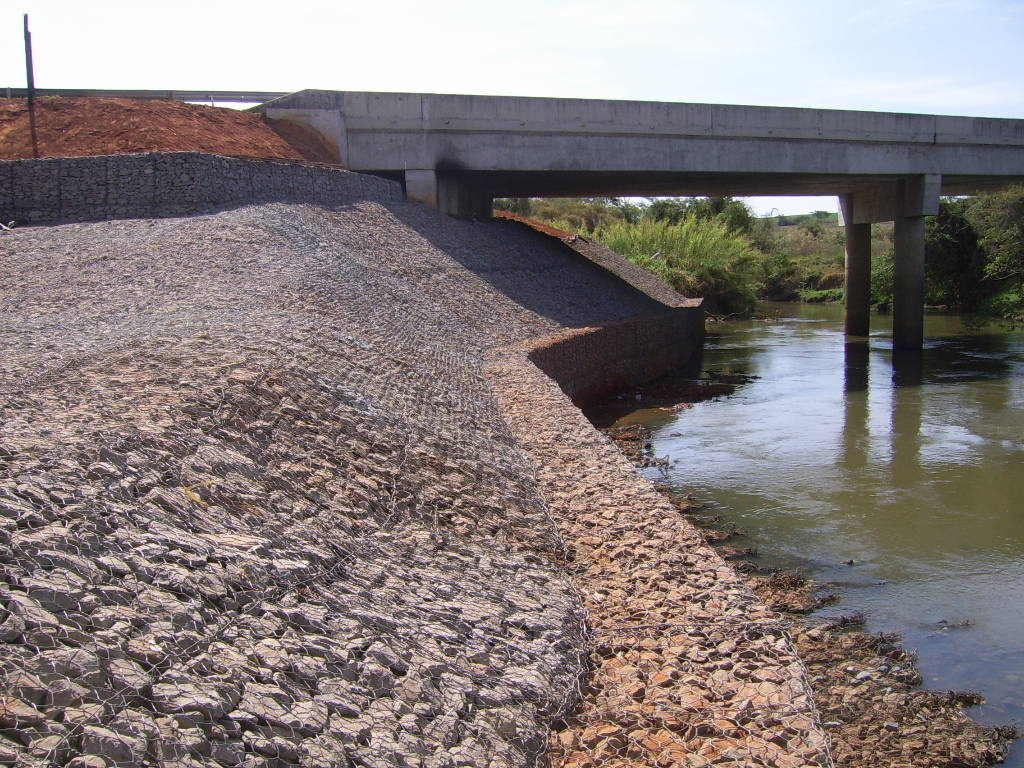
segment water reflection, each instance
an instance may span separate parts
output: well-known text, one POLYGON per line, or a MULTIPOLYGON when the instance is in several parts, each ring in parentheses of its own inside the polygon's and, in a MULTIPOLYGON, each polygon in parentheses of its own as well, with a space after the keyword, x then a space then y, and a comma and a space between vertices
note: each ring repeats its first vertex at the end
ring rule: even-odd
POLYGON ((892 353, 892 399, 890 432, 891 438, 891 482, 897 488, 913 488, 921 481, 920 454, 923 410, 924 406, 921 387, 924 379, 923 364, 924 354, 922 350, 894 349, 892 353))
POLYGON ((867 340, 847 340, 844 349, 844 385, 845 399, 843 433, 843 461, 850 470, 859 471, 867 464, 869 448, 869 400, 867 394, 870 370, 870 347, 867 340))

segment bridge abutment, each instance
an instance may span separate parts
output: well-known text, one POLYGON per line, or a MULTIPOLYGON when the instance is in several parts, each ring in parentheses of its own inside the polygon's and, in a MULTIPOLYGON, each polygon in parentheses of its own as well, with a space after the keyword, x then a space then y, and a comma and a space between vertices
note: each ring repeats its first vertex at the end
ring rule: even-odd
POLYGON ((471 180, 446 174, 430 169, 411 169, 405 171, 405 190, 407 199, 425 204, 445 214, 460 218, 490 219, 492 215, 493 195, 471 180))

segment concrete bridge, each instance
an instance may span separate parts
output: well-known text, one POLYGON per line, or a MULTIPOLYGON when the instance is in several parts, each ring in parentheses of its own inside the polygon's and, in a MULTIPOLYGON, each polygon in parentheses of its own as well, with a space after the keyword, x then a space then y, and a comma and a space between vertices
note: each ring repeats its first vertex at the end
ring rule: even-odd
POLYGON ((839 195, 847 238, 846 329, 849 335, 867 336, 869 325, 870 224, 885 221, 895 222, 895 271, 894 344, 900 348, 920 348, 923 340, 924 217, 937 213, 940 195, 970 194, 1024 180, 1024 120, 702 104, 423 94, 301 91, 259 106, 269 119, 294 121, 318 132, 337 152, 338 161, 353 170, 376 173, 402 181, 407 198, 420 201, 454 216, 489 218, 493 197, 552 196, 707 195, 839 195))

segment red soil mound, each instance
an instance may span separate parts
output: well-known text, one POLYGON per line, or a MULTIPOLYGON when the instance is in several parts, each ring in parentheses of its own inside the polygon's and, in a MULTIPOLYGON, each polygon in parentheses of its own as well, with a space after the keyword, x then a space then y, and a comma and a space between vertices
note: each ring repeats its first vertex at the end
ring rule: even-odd
POLYGON ((493 215, 497 218, 504 218, 521 222, 541 232, 561 239, 571 236, 573 233, 551 227, 518 214, 507 211, 499 210, 494 210, 493 215))
MULTIPOLYGON (((102 98, 79 98, 45 97, 35 101, 35 142, 40 157, 99 155, 152 151, 200 151, 230 156, 322 161, 323 157, 309 157, 272 130, 258 114, 229 109, 176 102, 102 98)), ((29 112, 26 99, 0 99, 0 159, 33 158, 33 138, 29 112)))

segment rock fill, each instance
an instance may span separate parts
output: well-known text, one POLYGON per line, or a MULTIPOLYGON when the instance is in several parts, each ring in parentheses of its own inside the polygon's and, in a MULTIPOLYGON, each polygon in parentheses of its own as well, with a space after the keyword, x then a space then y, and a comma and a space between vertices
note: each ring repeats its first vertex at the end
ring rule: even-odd
POLYGON ((189 218, 121 221, 18 229, 2 233, 0 362, 0 763, 30 766, 395 766, 531 765, 543 757, 551 724, 578 704, 588 642, 583 602, 563 566, 566 550, 528 456, 513 436, 483 375, 485 350, 547 333, 647 314, 660 306, 558 243, 512 225, 484 225, 444 219, 418 205, 366 202, 335 208, 272 204, 189 218))

